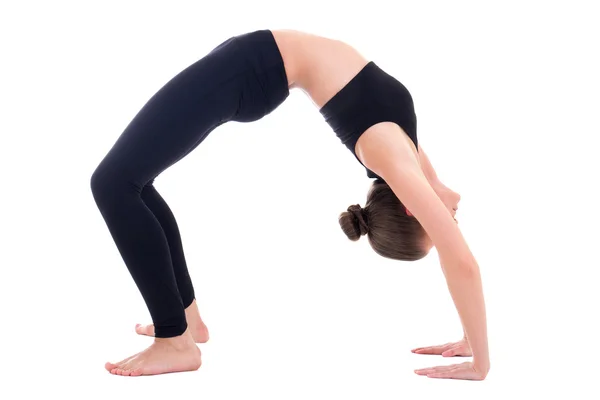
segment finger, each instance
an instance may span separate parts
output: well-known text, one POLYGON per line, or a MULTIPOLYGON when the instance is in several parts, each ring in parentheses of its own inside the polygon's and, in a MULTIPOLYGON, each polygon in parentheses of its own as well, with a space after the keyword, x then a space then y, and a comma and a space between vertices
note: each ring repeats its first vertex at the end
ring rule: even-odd
POLYGON ((464 354, 465 350, 462 346, 455 346, 442 352, 441 355, 444 357, 450 357, 462 355, 464 354))
POLYGON ((464 363, 458 364, 453 364, 440 366, 430 367, 432 368, 426 368, 429 369, 437 371, 443 371, 457 368, 462 367, 467 364, 471 364, 468 362, 464 363))
POLYGON ((425 375, 435 372, 431 369, 422 369, 420 370, 415 370, 414 372, 418 375, 425 375))
POLYGON ((483 379, 474 372, 470 370, 464 369, 456 369, 451 371, 437 372, 427 374, 427 377, 431 378, 446 379, 453 379, 474 380, 481 380, 483 379))
POLYGON ((428 368, 418 369, 414 372, 420 375, 426 375, 429 373, 431 373, 436 372, 436 368, 438 367, 430 367, 428 368))
POLYGON ((440 354, 448 348, 450 344, 444 344, 446 345, 433 346, 420 348, 413 350, 414 353, 419 354, 436 354, 434 355, 440 354))
POLYGON ((450 365, 446 366, 439 366, 415 370, 415 374, 416 373, 420 375, 425 375, 430 373, 441 372, 453 369, 457 367, 457 365, 450 365))
POLYGON ((428 346, 420 347, 412 349, 413 353, 415 351, 422 350, 439 349, 447 347, 452 345, 455 343, 448 343, 444 344, 431 346, 428 346))
POLYGON ((420 348, 422 349, 417 349, 413 351, 413 353, 418 354, 435 354, 436 350, 432 348, 420 348))
POLYGON ((470 352, 462 351, 463 350, 458 350, 453 352, 447 351, 449 352, 443 352, 441 355, 444 357, 470 357, 472 356, 470 352))
POLYGON ((457 379, 457 376, 451 371, 446 371, 448 372, 442 372, 432 373, 425 375, 429 378, 446 379, 457 379))
POLYGON ((454 356, 471 357, 472 353, 471 349, 469 345, 463 345, 465 344, 447 350, 448 354, 443 354, 447 352, 442 353, 442 356, 447 357, 454 356))
POLYGON ((427 377, 431 378, 450 379, 465 379, 465 369, 460 366, 452 366, 454 367, 450 369, 444 370, 433 371, 427 374, 427 377))

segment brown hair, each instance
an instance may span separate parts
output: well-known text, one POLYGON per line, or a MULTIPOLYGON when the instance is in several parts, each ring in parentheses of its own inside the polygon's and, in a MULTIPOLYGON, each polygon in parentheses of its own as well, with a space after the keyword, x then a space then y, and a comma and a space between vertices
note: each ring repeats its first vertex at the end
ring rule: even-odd
POLYGON ((369 242, 374 251, 384 257, 397 260, 412 261, 423 258, 428 252, 425 248, 426 232, 414 216, 407 216, 405 207, 396 196, 387 183, 377 179, 371 187, 367 195, 367 200, 364 208, 357 204, 351 206, 339 216, 339 222, 342 229, 351 241, 356 241, 363 235, 368 235, 369 242))

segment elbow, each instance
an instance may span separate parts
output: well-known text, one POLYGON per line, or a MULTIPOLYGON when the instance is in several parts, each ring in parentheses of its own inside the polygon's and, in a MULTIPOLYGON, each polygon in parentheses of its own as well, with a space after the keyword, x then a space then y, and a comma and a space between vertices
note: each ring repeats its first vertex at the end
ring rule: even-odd
POLYGON ((461 254, 455 254, 443 256, 442 254, 439 254, 440 262, 445 272, 449 272, 455 275, 462 276, 466 278, 471 277, 478 277, 480 273, 479 266, 476 260, 470 252, 464 252, 461 254))
POLYGON ((467 262, 458 262, 453 264, 447 265, 444 269, 446 275, 450 275, 458 279, 463 280, 480 280, 480 271, 479 267, 477 263, 473 261, 469 261, 467 262))
POLYGON ((468 279, 479 279, 480 277, 480 270, 478 264, 475 262, 468 262, 466 263, 462 263, 457 267, 458 273, 461 276, 468 279))

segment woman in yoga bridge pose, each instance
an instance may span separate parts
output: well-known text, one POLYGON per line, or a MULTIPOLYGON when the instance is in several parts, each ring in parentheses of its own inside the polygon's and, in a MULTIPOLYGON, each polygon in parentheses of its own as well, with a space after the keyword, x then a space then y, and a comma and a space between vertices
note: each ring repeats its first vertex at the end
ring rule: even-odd
POLYGON ((249 122, 258 120, 275 110, 288 96, 290 89, 297 88, 305 92, 343 143, 365 168, 368 176, 374 179, 364 207, 352 205, 339 216, 340 227, 352 241, 365 234, 375 252, 391 259, 410 261, 422 258, 435 246, 452 297, 464 328, 463 340, 445 345, 413 349, 415 353, 474 357, 470 362, 416 370, 417 374, 438 378, 483 380, 490 369, 485 306, 479 268, 456 223, 455 217, 460 196, 441 183, 417 139, 416 117, 412 98, 406 87, 346 43, 312 34, 289 30, 260 30, 229 38, 172 79, 154 95, 132 120, 93 173, 91 183, 93 196, 121 255, 141 293, 152 317, 153 325, 136 326, 137 333, 155 337, 153 344, 145 350, 119 362, 106 364, 106 369, 114 374, 132 376, 195 370, 201 366, 201 353, 196 344, 208 341, 208 331, 199 314, 176 220, 153 184, 156 177, 196 148, 215 128, 228 121, 249 122))

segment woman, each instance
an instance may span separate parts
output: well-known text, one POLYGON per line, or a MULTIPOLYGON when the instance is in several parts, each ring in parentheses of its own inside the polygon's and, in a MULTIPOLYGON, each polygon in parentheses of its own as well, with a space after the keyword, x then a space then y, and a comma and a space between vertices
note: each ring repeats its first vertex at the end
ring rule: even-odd
POLYGON ((133 376, 195 370, 201 366, 201 354, 196 344, 208 341, 208 330, 200 318, 175 218, 152 184, 158 175, 192 151, 214 129, 227 121, 252 122, 269 114, 287 98, 291 88, 300 88, 310 97, 339 138, 365 167, 369 177, 375 178, 364 208, 353 204, 340 217, 340 226, 352 241, 366 234, 373 249, 382 256, 400 260, 418 260, 436 246, 448 285, 463 325, 465 335, 462 341, 442 346, 414 349, 414 353, 473 356, 473 362, 414 371, 430 377, 482 380, 488 374, 489 366, 485 308, 478 265, 467 245, 454 219, 460 197, 441 183, 417 140, 415 115, 411 95, 402 84, 363 57, 352 47, 339 41, 291 30, 261 30, 230 38, 176 76, 157 92, 133 119, 94 172, 91 181, 94 198, 117 246, 150 311, 153 325, 135 327, 139 334, 155 336, 155 341, 149 348, 118 363, 107 363, 106 368, 113 374, 133 376))

